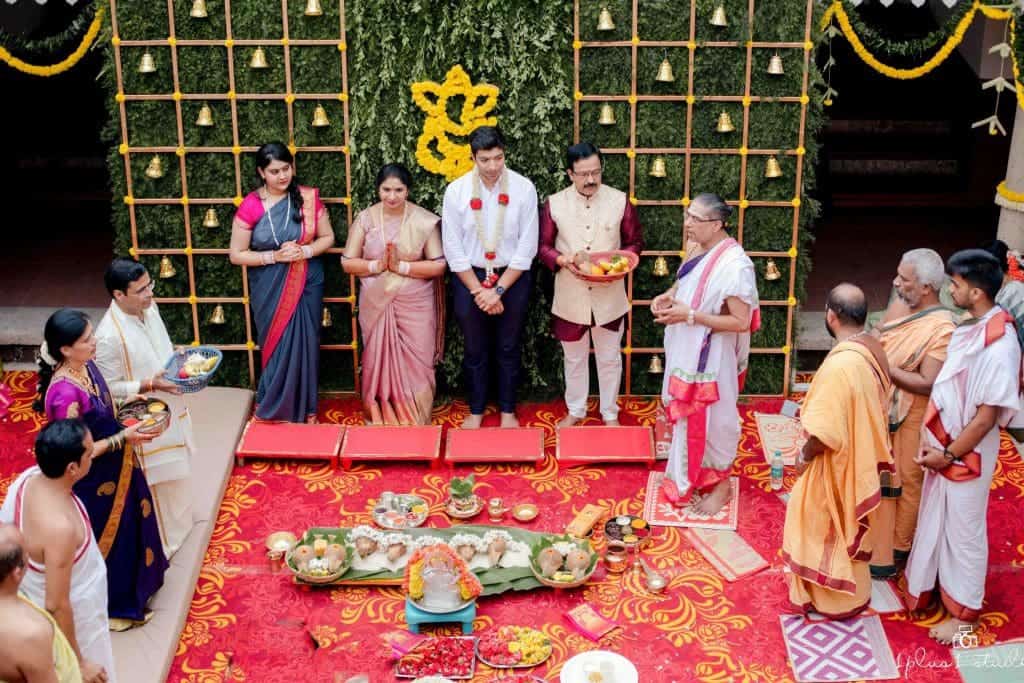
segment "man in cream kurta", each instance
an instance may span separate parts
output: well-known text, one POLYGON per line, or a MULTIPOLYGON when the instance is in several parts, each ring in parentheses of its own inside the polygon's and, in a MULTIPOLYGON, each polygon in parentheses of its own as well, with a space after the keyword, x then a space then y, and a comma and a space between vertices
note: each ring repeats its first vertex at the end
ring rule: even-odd
POLYGON ((192 527, 191 455, 194 451, 191 420, 187 407, 174 384, 163 377, 164 367, 174 349, 153 298, 153 281, 143 265, 130 259, 119 258, 112 262, 105 275, 105 283, 113 299, 108 310, 96 327, 95 334, 97 341, 96 362, 114 397, 122 400, 139 394, 157 392, 160 400, 166 402, 173 416, 168 429, 153 441, 135 446, 152 494, 165 552, 169 559, 182 544, 192 527))
POLYGON ((641 228, 635 210, 623 192, 601 183, 602 161, 601 151, 591 143, 585 142, 570 146, 567 155, 567 173, 573 184, 550 197, 541 209, 539 259, 556 274, 552 310, 552 333, 563 345, 566 387, 565 396, 568 414, 558 426, 571 426, 586 416, 586 406, 589 389, 589 350, 593 339, 600 395, 600 413, 606 425, 617 425, 618 406, 617 399, 622 373, 621 342, 630 305, 626 294, 624 280, 603 284, 588 282, 576 276, 569 267, 575 255, 614 250, 627 250, 639 254, 643 247, 641 228))

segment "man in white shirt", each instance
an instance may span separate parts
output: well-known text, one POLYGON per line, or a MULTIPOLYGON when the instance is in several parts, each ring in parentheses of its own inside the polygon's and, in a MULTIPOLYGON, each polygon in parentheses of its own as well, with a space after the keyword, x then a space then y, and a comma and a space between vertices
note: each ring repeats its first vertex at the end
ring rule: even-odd
POLYGON ((192 493, 190 485, 190 458, 194 450, 190 415, 177 387, 163 376, 164 368, 174 349, 153 297, 153 281, 143 264, 127 258, 116 258, 105 272, 105 284, 113 300, 95 331, 97 343, 96 362, 114 397, 122 399, 145 393, 159 392, 159 398, 168 405, 173 417, 166 431, 152 441, 134 446, 151 491, 166 556, 170 558, 182 544, 192 527, 192 493))
POLYGON ((444 254, 454 277, 454 314, 464 336, 464 367, 470 412, 462 428, 480 428, 487 399, 491 354, 495 356, 498 372, 498 396, 502 427, 519 427, 515 412, 516 394, 520 378, 522 337, 531 289, 530 269, 538 248, 538 201, 535 187, 527 178, 505 167, 505 140, 497 128, 486 126, 475 129, 469 138, 475 169, 448 185, 443 200, 442 231, 444 254))

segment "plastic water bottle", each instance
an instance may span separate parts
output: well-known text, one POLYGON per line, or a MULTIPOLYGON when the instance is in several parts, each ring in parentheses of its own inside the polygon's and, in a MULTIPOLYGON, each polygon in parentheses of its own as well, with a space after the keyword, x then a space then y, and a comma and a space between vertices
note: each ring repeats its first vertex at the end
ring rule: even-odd
POLYGON ((771 461, 771 486, 772 490, 777 491, 783 489, 784 463, 781 452, 776 449, 771 461))

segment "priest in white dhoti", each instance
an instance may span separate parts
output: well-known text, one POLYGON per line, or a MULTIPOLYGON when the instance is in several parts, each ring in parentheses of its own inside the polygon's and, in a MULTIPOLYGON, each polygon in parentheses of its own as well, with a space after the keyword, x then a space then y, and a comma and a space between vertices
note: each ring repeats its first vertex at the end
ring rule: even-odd
POLYGON ((1012 316, 994 302, 1003 280, 998 260, 984 250, 967 250, 955 253, 945 266, 952 279, 950 289, 955 303, 971 316, 954 331, 948 349, 948 356, 934 384, 924 422, 921 452, 916 461, 927 470, 923 482, 918 523, 905 574, 911 609, 923 609, 937 591, 951 617, 931 629, 930 636, 943 643, 952 643, 958 634, 978 621, 983 602, 988 559, 987 514, 988 497, 999 450, 999 430, 1019 409, 1021 354, 1012 316))
POLYGON ((662 397, 673 432, 664 486, 668 499, 682 505, 698 495, 694 510, 705 515, 716 515, 729 499, 729 478, 741 432, 737 401, 745 377, 751 334, 761 324, 754 266, 740 245, 725 232, 732 209, 721 197, 709 193, 696 196, 686 211, 687 258, 678 271, 675 285, 652 301, 651 307, 656 322, 666 325, 665 342, 666 365, 662 397))
POLYGON ((559 422, 558 427, 571 426, 586 417, 589 388, 589 365, 591 341, 594 349, 600 397, 599 409, 604 423, 610 426, 618 425, 618 397, 622 372, 621 343, 630 306, 623 280, 607 283, 592 283, 577 277, 570 266, 576 258, 603 251, 624 250, 640 254, 643 247, 641 228, 636 212, 624 192, 602 184, 603 159, 600 150, 588 141, 568 147, 567 170, 572 185, 551 196, 541 208, 539 259, 556 274, 552 307, 552 334, 561 342, 564 358, 566 417, 559 422))
POLYGON ((172 419, 166 431, 154 440, 135 446, 154 500, 154 506, 166 555, 169 559, 182 544, 192 527, 191 455, 194 451, 191 420, 187 407, 176 386, 163 377, 164 368, 174 349, 153 297, 153 281, 143 264, 130 259, 118 258, 111 263, 105 274, 105 284, 112 297, 111 305, 95 329, 97 343, 96 362, 114 397, 122 400, 140 394, 156 393, 170 408, 172 419))

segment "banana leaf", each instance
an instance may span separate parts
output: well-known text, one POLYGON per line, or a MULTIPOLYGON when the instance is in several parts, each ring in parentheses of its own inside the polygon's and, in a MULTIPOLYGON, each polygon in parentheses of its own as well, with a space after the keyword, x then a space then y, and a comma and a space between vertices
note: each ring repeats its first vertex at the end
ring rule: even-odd
MULTIPOLYGON (((436 536, 446 540, 458 534, 483 535, 492 530, 502 530, 515 540, 522 542, 532 549, 566 539, 564 535, 535 532, 510 527, 481 525, 460 525, 449 528, 415 528, 401 531, 414 538, 425 536, 436 536)), ((494 595, 509 591, 521 591, 544 587, 536 578, 529 567, 497 568, 473 570, 483 585, 482 595, 494 595)), ((371 571, 350 569, 335 585, 357 585, 361 584, 400 585, 405 573, 386 570, 371 571)), ((350 528, 313 527, 302 536, 305 541, 318 535, 334 535, 338 538, 348 539, 350 528)))

